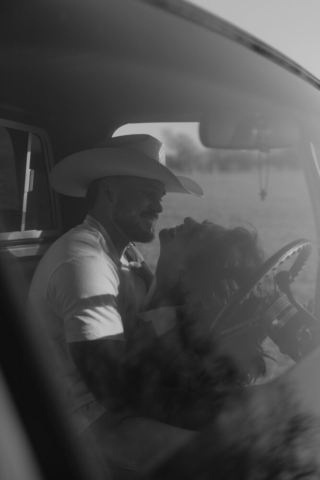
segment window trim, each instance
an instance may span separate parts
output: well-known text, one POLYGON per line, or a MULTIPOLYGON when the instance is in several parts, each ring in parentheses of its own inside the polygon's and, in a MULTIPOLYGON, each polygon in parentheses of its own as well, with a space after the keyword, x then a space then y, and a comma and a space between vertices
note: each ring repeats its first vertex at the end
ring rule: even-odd
POLYGON ((46 131, 38 127, 2 118, 0 118, 0 126, 11 128, 26 132, 29 134, 28 139, 28 145, 25 169, 26 174, 24 187, 22 213, 21 230, 17 231, 0 233, 0 241, 7 241, 28 239, 32 239, 36 240, 40 238, 57 236, 61 234, 61 218, 60 214, 59 201, 57 196, 53 191, 49 183, 49 192, 52 210, 52 215, 56 228, 45 230, 24 230, 26 215, 30 176, 30 166, 32 133, 36 135, 41 139, 48 177, 50 171, 54 165, 54 160, 52 148, 49 135, 46 131))

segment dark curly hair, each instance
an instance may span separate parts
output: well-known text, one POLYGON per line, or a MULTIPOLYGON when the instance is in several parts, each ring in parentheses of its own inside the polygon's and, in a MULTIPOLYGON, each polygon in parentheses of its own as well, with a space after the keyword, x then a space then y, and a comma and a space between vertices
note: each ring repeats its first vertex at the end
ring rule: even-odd
MULTIPOLYGON (((204 326, 209 330, 214 320, 222 308, 239 288, 244 286, 265 260, 265 255, 259 243, 257 233, 254 229, 250 230, 242 227, 217 231, 208 229, 202 237, 198 250, 188 259, 186 267, 186 303, 187 307, 182 323, 182 331, 190 345, 198 344, 200 349, 204 344, 204 326)), ((234 359, 238 365, 239 381, 242 384, 250 383, 265 372, 264 354, 261 344, 266 335, 263 327, 258 327, 231 340, 226 344, 228 355, 234 359)), ((212 329, 211 336, 205 340, 219 344, 217 332, 212 329)), ((239 318, 234 319, 235 324, 243 319, 247 312, 243 311, 239 318)))
POLYGON ((135 408, 150 416, 186 428, 201 429, 217 415, 224 403, 234 391, 251 382, 265 371, 264 353, 261 344, 264 334, 261 330, 245 335, 228 344, 228 349, 222 350, 214 333, 208 334, 209 326, 222 307, 261 265, 264 260, 264 254, 258 243, 257 233, 241 227, 230 229, 223 229, 219 232, 203 228, 203 234, 199 238, 199 246, 187 260, 185 276, 183 280, 185 293, 184 305, 177 309, 177 328, 159 338, 146 338, 145 332, 133 339, 134 349, 128 355, 126 365, 126 386, 124 395, 135 408))
MULTIPOLYGON (((225 304, 236 291, 247 282, 251 275, 261 266, 265 259, 265 255, 258 241, 258 236, 255 230, 251 230, 241 227, 236 227, 231 229, 225 229, 218 232, 208 230, 201 240, 198 251, 192 256, 190 256, 187 262, 187 273, 189 285, 189 295, 193 296, 195 291, 202 290, 202 298, 219 307, 225 304)), ((209 222, 204 222, 204 224, 209 224, 209 222)))

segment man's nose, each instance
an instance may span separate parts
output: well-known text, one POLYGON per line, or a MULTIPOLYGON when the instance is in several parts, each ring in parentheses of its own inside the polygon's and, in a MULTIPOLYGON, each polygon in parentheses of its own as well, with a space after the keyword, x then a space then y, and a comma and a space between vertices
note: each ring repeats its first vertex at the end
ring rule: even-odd
POLYGON ((160 200, 154 200, 151 207, 153 212, 154 212, 158 214, 162 212, 163 210, 163 208, 160 200))

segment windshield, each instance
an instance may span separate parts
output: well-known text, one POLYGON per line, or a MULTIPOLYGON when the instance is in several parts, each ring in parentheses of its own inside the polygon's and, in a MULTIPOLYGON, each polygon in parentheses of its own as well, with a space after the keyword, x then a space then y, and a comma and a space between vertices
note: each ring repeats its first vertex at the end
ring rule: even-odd
POLYGON ((262 151, 209 149, 201 144, 198 133, 199 125, 195 123, 166 123, 128 124, 115 131, 114 136, 136 133, 147 133, 155 136, 161 140, 165 146, 168 166, 178 175, 183 175, 194 179, 203 188, 205 195, 203 199, 192 196, 169 193, 163 198, 163 211, 156 225, 156 239, 151 243, 138 245, 151 269, 155 269, 159 253, 159 230, 181 224, 184 218, 190 216, 199 221, 208 220, 226 227, 241 226, 256 230, 267 257, 271 256, 284 246, 294 240, 304 238, 313 243, 312 256, 303 270, 291 287, 301 303, 308 304, 314 296, 317 262, 317 247, 315 225, 311 203, 302 163, 298 152, 295 148, 277 149, 266 152, 262 151))
POLYGON ((106 480, 203 478, 312 478, 319 478, 320 356, 320 262, 320 82, 293 61, 242 30, 182 0, 97 0, 42 2, 31 0, 8 6, 1 22, 0 131, 0 249, 4 286, 1 304, 0 393, 5 383, 44 478, 61 478, 64 467, 77 466, 76 480, 85 477, 86 452, 106 480), (165 467, 156 477, 149 474, 160 464, 165 467))

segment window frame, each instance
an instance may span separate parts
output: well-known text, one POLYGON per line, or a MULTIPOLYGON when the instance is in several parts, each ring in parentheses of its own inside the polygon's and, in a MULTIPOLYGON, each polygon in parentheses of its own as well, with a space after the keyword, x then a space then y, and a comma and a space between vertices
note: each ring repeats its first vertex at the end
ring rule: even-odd
POLYGON ((32 174, 30 168, 32 135, 37 135, 41 141, 48 178, 51 169, 54 165, 54 160, 52 148, 49 135, 46 131, 38 127, 2 118, 0 118, 0 127, 10 128, 22 131, 28 133, 28 144, 25 165, 25 176, 22 208, 21 231, 6 232, 0 233, 0 242, 4 242, 21 240, 36 241, 41 238, 56 237, 61 234, 61 218, 58 198, 53 191, 48 180, 49 186, 49 192, 53 221, 55 228, 44 230, 24 230, 27 213, 28 203, 28 193, 30 192, 29 187, 32 174))

